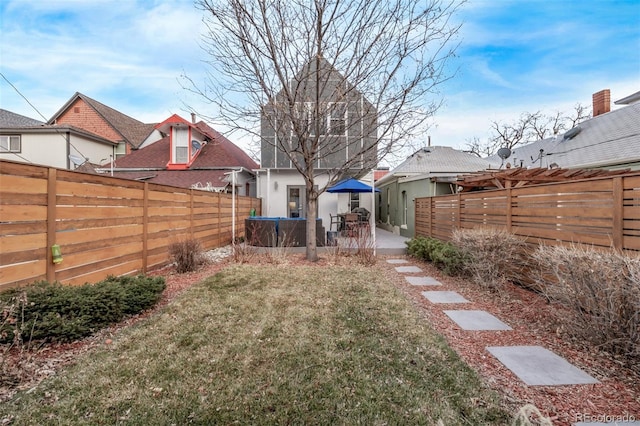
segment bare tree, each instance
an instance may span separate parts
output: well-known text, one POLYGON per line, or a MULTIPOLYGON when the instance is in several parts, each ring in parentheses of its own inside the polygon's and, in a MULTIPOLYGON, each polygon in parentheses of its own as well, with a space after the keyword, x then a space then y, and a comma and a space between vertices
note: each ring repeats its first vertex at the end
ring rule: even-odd
POLYGON ((451 77, 446 66, 457 46, 453 40, 460 27, 450 21, 460 4, 459 0, 292 0, 196 0, 197 7, 204 11, 208 30, 203 43, 210 69, 206 82, 188 81, 190 89, 205 97, 215 108, 213 121, 259 136, 264 150, 265 139, 259 132, 267 126, 277 134, 269 143, 289 158, 291 165, 305 179, 307 218, 307 260, 317 260, 315 233, 318 197, 331 184, 351 170, 373 168, 381 158, 402 146, 439 107, 441 102, 435 97, 437 86, 451 77), (330 135, 325 126, 330 126, 332 117, 341 115, 346 118, 341 124, 351 129, 373 129, 371 142, 350 145, 348 157, 340 159, 339 153, 344 150, 344 140, 330 135), (352 114, 348 105, 359 94, 365 109, 376 112, 373 122, 369 114, 352 114), (330 97, 347 100, 346 110, 337 110, 325 101, 330 97), (317 187, 318 168, 331 177, 325 186, 317 187))
POLYGON ((496 153, 499 148, 507 148, 512 149, 517 146, 547 138, 570 129, 591 116, 587 108, 578 103, 574 106, 574 110, 568 115, 558 111, 551 115, 544 114, 540 110, 533 113, 525 112, 515 121, 508 123, 496 121, 491 122, 492 135, 485 144, 476 137, 467 141, 467 150, 479 156, 490 156, 496 153))

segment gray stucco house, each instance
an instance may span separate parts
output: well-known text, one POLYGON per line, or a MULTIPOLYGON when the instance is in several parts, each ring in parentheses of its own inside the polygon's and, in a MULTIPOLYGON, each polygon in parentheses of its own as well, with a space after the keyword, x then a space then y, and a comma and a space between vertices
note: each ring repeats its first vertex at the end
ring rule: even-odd
MULTIPOLYGON (((310 144, 317 143, 318 151, 313 163, 315 182, 320 189, 332 181, 342 177, 341 169, 347 168, 347 174, 356 177, 360 177, 375 167, 377 159, 377 112, 374 106, 338 71, 324 58, 314 58, 292 79, 289 86, 280 90, 273 101, 262 106, 261 117, 261 167, 257 174, 258 196, 263 199, 263 214, 270 216, 291 217, 306 217, 306 204, 303 156, 304 151, 310 144), (299 143, 301 134, 307 141, 306 148, 299 143), (298 160, 298 164, 291 160, 292 156, 298 160)), ((330 222, 330 215, 346 209, 347 205, 338 194, 322 193, 318 200, 318 215, 326 225, 330 222)), ((364 199, 371 194, 362 194, 364 199)))

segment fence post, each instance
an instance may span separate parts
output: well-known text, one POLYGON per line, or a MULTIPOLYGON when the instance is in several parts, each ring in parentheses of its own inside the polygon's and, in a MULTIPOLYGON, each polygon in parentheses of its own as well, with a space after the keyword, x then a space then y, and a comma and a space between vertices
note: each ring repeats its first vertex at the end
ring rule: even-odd
POLYGON ((506 191, 506 227, 508 232, 511 233, 512 225, 512 190, 510 186, 510 182, 509 180, 509 185, 506 191))
POLYGON ((222 247, 223 238, 222 240, 221 221, 221 201, 222 197, 221 193, 216 193, 217 195, 217 202, 218 200, 217 206, 218 224, 217 228, 218 236, 218 247, 222 247))
POLYGON ((612 237, 613 247, 617 250, 623 250, 623 234, 624 210, 623 177, 614 177, 612 180, 612 200, 613 204, 612 237))
MULTIPOLYGON (((456 224, 456 228, 459 229, 461 228, 462 205, 462 195, 459 193, 457 193, 457 213, 456 224)), ((453 235, 453 229, 450 235, 450 239, 453 235)))
POLYGON ((435 202, 433 197, 429 197, 429 208, 428 212, 429 216, 429 221, 428 236, 431 237, 433 236, 433 230, 432 232, 433 226, 433 219, 434 221, 433 214, 433 206, 435 202))
POLYGON ((57 191, 57 172, 55 168, 48 168, 47 195, 47 243, 46 252, 47 262, 46 271, 47 281, 51 283, 56 282, 56 266, 53 262, 51 248, 56 242, 56 235, 57 191))
POLYGON ((148 263, 148 226, 149 220, 148 216, 149 198, 149 183, 144 181, 143 192, 143 216, 142 220, 143 228, 143 235, 142 258, 142 273, 145 274, 147 273, 148 263))
POLYGON ((194 237, 194 189, 189 189, 190 201, 190 238, 193 239, 194 237))

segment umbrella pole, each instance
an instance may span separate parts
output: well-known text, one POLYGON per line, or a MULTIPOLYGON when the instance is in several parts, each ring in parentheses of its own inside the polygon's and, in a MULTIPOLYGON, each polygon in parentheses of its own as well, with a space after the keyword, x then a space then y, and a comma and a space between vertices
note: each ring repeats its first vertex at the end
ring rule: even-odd
POLYGON ((373 252, 374 258, 376 255, 376 240, 375 217, 375 171, 376 170, 372 169, 371 174, 371 186, 372 190, 371 194, 372 194, 370 221, 370 225, 372 234, 373 246, 373 252))

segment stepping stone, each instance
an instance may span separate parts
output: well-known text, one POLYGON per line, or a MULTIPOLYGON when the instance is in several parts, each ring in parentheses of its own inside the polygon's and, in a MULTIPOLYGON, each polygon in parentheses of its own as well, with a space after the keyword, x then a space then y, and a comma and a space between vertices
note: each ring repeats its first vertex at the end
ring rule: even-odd
POLYGON ((415 286, 439 286, 443 284, 432 277, 420 276, 406 276, 405 278, 408 283, 415 286))
POLYGON ((392 264, 400 264, 409 263, 409 261, 405 259, 387 259, 387 263, 392 264))
POLYGON ((423 291, 421 294, 431 302, 434 303, 468 303, 470 302, 458 293, 454 291, 423 291))
POLYGON ((528 385, 541 386, 587 384, 600 383, 596 379, 574 366, 558 355, 540 346, 506 346, 502 347, 486 347, 487 350, 524 382, 528 385))
POLYGON ((423 271, 418 267, 416 266, 401 266, 399 267, 395 267, 395 270, 400 273, 418 273, 423 271))
POLYGON ((479 310, 446 310, 443 312, 464 330, 511 330, 513 329, 491 314, 485 311, 479 310))

